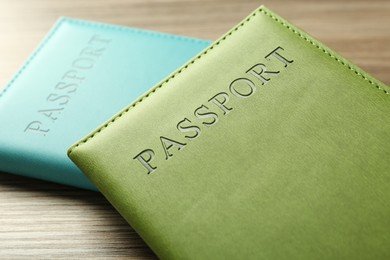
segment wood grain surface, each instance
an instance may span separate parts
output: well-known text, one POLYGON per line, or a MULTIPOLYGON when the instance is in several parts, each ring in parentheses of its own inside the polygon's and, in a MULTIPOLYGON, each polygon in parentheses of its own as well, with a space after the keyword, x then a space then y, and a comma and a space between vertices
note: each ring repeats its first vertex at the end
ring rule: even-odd
MULTIPOLYGON (((4 86, 38 44, 59 16, 68 16, 191 36, 214 40, 240 21, 259 5, 264 4, 340 53, 385 83, 390 85, 390 0, 335 0, 319 1, 299 0, 293 1, 271 0, 258 1, 242 0, 128 0, 65 0, 61 1, 45 0, 0 0, 0 90, 4 86)), ((87 258, 152 259, 157 258, 142 240, 100 194, 4 173, 0 173, 0 259, 50 259, 57 258, 72 259, 87 258)))

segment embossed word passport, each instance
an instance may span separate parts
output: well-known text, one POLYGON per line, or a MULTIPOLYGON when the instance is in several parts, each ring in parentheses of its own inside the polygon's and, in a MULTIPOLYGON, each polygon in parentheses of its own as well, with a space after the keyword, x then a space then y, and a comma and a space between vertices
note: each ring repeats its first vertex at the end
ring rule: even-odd
POLYGON ((67 156, 66 152, 69 146, 104 122, 119 110, 137 98, 210 44, 206 41, 160 33, 66 18, 61 18, 41 44, 0 95, 0 171, 18 174, 89 189, 96 189, 67 156))
POLYGON ((384 259, 390 257, 390 102, 389 87, 375 79, 324 45, 264 7, 260 8, 204 51, 69 150, 69 156, 85 173, 161 258, 176 259, 384 259))

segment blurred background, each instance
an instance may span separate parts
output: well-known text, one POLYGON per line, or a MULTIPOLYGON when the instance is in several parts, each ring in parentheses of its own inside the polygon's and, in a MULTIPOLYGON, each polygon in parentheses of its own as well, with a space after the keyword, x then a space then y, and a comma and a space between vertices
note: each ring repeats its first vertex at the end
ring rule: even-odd
POLYGON ((246 16, 253 10, 262 4, 272 9, 284 17, 322 41, 386 83, 390 83, 389 73, 390 69, 390 0, 325 0, 297 0, 293 1, 273 0, 258 1, 254 0, 104 0, 64 0, 60 1, 44 0, 0 0, 0 89, 9 80, 12 75, 37 45, 59 16, 67 16, 98 21, 185 35, 212 40, 216 39, 246 16))
MULTIPOLYGON (((215 40, 244 18, 257 7, 263 4, 320 40, 386 84, 390 85, 390 0, 332 0, 320 1, 298 0, 294 1, 272 0, 257 1, 253 0, 88 0, 0 0, 0 91, 23 63, 55 22, 61 16, 66 16, 190 36, 200 38, 215 40)), ((100 194, 96 193, 25 178, 0 172, 0 259, 75 258, 94 258, 155 259, 154 255, 138 236, 100 194)))

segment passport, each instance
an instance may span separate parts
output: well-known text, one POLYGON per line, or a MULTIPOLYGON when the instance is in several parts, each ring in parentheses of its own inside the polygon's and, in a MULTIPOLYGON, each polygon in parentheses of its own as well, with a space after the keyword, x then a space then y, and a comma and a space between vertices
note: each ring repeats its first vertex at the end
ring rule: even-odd
POLYGON ((94 186, 67 157, 67 150, 69 146, 110 118, 113 114, 127 105, 209 45, 207 41, 150 31, 74 19, 64 17, 57 22, 36 50, 9 83, 0 95, 0 171, 31 177, 92 190, 97 190, 94 186))
POLYGON ((390 135, 390 88, 374 78, 320 42, 265 7, 260 7, 208 48, 117 114, 103 125, 70 148, 68 155, 94 183, 129 223, 156 253, 161 259, 385 259, 390 257, 390 135))

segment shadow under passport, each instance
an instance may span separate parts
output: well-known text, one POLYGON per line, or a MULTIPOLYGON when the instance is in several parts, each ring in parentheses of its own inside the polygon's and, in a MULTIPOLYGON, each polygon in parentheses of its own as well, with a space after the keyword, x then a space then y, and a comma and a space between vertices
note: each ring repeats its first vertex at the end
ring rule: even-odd
POLYGON ((2 207, 0 215, 1 226, 0 231, 0 240, 2 257, 28 256, 57 257, 121 257, 143 259, 156 259, 155 255, 138 235, 100 193, 91 191, 83 190, 62 185, 0 172, 0 203, 2 207))

